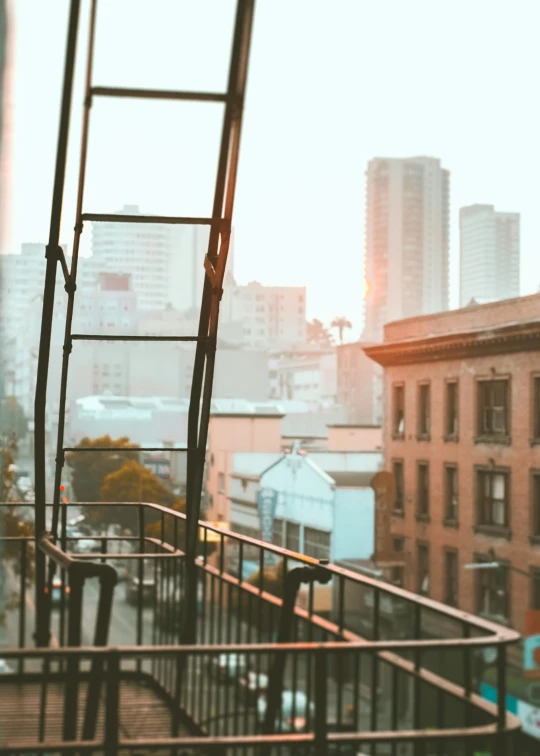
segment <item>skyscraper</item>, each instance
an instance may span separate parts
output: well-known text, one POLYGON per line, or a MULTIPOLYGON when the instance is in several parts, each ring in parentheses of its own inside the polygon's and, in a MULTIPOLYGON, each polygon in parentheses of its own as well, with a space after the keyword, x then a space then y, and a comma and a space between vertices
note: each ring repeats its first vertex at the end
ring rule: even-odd
POLYGON ((449 192, 450 173, 441 167, 440 160, 428 157, 410 158, 375 158, 369 161, 367 172, 366 229, 366 276, 368 287, 364 339, 372 341, 382 340, 384 323, 399 319, 448 309, 449 192))
POLYGON ((500 300, 519 296, 520 232, 520 217, 519 213, 496 212, 493 205, 474 204, 460 209, 460 306, 467 306, 473 299, 480 302, 500 300))
MULTIPOLYGON (((171 227, 163 224, 149 225, 137 223, 93 223, 92 232, 92 246, 93 260, 101 272, 131 275, 132 289, 137 296, 138 310, 163 310, 169 301, 169 285, 171 273, 172 238, 171 227)), ((127 205, 118 214, 123 215, 139 215, 139 207, 127 205)))

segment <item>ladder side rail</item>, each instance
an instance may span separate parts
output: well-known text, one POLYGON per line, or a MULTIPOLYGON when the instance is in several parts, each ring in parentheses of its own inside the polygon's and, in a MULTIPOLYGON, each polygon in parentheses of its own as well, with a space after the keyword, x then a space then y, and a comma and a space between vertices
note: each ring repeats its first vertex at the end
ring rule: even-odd
MULTIPOLYGON (((188 417, 188 448, 197 447, 196 451, 188 452, 186 496, 186 599, 185 623, 182 633, 183 642, 194 642, 196 634, 196 573, 195 564, 198 526, 210 409, 216 345, 219 305, 222 292, 224 265, 220 265, 221 280, 211 281, 207 273, 204 283, 198 334, 199 338, 209 337, 205 344, 198 342, 194 362, 192 387, 188 417)), ((254 0, 238 0, 227 91, 227 103, 224 115, 212 217, 223 217, 224 201, 225 196, 230 197, 229 208, 231 214, 234 191, 231 187, 236 178, 236 166, 238 159, 238 149, 231 151, 231 140, 238 148, 243 100, 253 15, 254 0), (234 123, 238 124, 238 138, 230 140, 234 123)), ((219 237, 221 235, 223 258, 225 262, 229 243, 231 215, 218 233, 216 226, 211 227, 207 257, 212 266, 216 266, 219 237)))
POLYGON ((68 295, 60 387, 59 414, 55 468, 55 482, 53 496, 52 524, 51 531, 54 537, 57 538, 60 502, 60 489, 62 472, 65 461, 65 456, 63 452, 69 359, 72 348, 71 332, 75 299, 77 269, 80 240, 83 228, 81 220, 88 148, 88 139, 91 99, 90 95, 95 35, 97 0, 92 0, 90 12, 90 16, 85 84, 85 96, 83 114, 79 169, 73 249, 69 280, 65 287, 68 295))
POLYGON ((71 0, 67 37, 59 132, 57 147, 49 236, 46 254, 47 261, 44 287, 42 317, 37 372, 34 414, 35 452, 35 523, 36 553, 36 577, 35 581, 36 599, 36 646, 46 646, 50 642, 49 629, 50 597, 45 594, 46 568, 45 554, 38 548, 38 540, 45 533, 46 527, 45 507, 46 503, 46 400, 54 304, 54 300, 61 218, 63 200, 74 71, 80 6, 80 0, 71 0))

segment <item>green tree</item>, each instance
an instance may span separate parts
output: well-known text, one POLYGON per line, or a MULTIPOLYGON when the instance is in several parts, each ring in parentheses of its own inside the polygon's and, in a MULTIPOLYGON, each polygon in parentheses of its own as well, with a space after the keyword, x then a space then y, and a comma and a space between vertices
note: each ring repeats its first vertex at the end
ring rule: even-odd
POLYGON ((333 337, 329 330, 325 328, 322 322, 318 319, 314 319, 310 322, 307 322, 307 339, 308 343, 324 347, 328 347, 333 346, 333 337))
POLYGON ((83 438, 76 448, 87 449, 108 449, 112 447, 123 448, 129 451, 83 451, 71 452, 66 455, 66 462, 72 470, 72 486, 76 499, 80 502, 94 502, 101 501, 100 491, 107 475, 119 469, 128 460, 139 461, 139 452, 136 445, 130 443, 127 437, 112 439, 109 435, 95 439, 83 438))
MULTIPOLYGON (((4 531, 4 537, 17 538, 32 537, 34 534, 34 526, 32 522, 21 520, 14 508, 9 508, 4 511, 3 519, 4 531)), ((4 557, 13 561, 13 565, 16 571, 19 572, 21 561, 21 541, 5 541, 4 557)), ((35 551, 33 541, 28 541, 26 547, 26 574, 28 581, 33 580, 35 571, 35 551)))
POLYGON ((333 319, 330 328, 336 328, 338 331, 340 343, 343 343, 343 333, 346 328, 351 329, 352 325, 350 321, 345 317, 343 316, 338 316, 333 319))
MULTIPOLYGON (((119 468, 111 472, 105 477, 100 490, 100 500, 104 502, 143 502, 159 504, 180 511, 183 500, 179 499, 158 480, 152 472, 133 459, 129 459, 119 468)), ((115 506, 99 508, 101 519, 135 529, 138 523, 138 513, 136 507, 116 507, 115 506)), ((146 510, 145 519, 148 524, 160 519, 159 513, 152 510, 146 510)))
POLYGON ((17 440, 21 440, 26 437, 28 430, 28 421, 21 406, 15 397, 8 396, 3 399, 0 408, 0 433, 3 435, 13 435, 17 440))

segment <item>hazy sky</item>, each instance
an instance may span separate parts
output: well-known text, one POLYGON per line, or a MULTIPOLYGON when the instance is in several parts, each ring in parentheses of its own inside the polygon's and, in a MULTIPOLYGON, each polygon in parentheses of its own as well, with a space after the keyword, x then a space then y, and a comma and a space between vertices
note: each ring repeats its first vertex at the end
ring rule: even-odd
MULTIPOLYGON (((371 156, 438 156, 451 172, 451 267, 453 304, 457 303, 458 207, 479 201, 522 214, 522 293, 536 291, 540 282, 540 225, 538 214, 540 163, 540 109, 538 98, 540 3, 536 0, 257 0, 235 212, 235 274, 240 283, 255 279, 267 284, 307 285, 309 315, 328 321, 336 314, 346 314, 355 324, 355 337, 360 327, 364 230, 364 170, 371 156)), ((114 212, 126 203, 139 204, 145 213, 210 215, 221 115, 221 105, 102 100, 92 108, 90 160, 84 209, 88 212, 114 212)), ((220 89, 225 86, 234 3, 224 0, 99 0, 94 84, 144 87, 220 89)), ((11 250, 24 241, 47 241, 68 8, 68 0, 15 0, 14 43, 11 250)), ((81 29, 69 169, 63 222, 63 239, 71 246, 81 114, 86 22, 81 29)), ((83 1, 83 20, 90 5, 83 1)))

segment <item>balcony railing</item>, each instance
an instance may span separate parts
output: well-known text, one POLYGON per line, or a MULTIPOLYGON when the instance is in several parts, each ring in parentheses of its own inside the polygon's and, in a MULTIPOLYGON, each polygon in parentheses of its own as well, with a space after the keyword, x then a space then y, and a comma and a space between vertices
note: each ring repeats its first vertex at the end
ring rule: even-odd
MULTIPOLYGON (((0 676, 0 753, 87 751, 138 753, 148 750, 170 753, 327 754, 386 756, 470 756, 478 753, 502 756, 521 755, 516 739, 520 721, 505 711, 507 650, 519 638, 516 632, 374 579, 200 522, 200 551, 196 563, 196 612, 185 611, 188 574, 182 548, 184 516, 155 504, 99 504, 76 506, 118 508, 122 522, 132 521, 130 532, 120 536, 93 536, 98 553, 77 553, 77 539, 64 536, 56 546, 47 539, 37 543, 57 572, 48 585, 51 612, 51 642, 48 648, 32 648, 33 593, 32 576, 34 538, 4 538, 6 571, 13 595, 6 617, 11 646, 0 653, 11 672, 0 676), (477 663, 488 648, 495 662, 498 705, 491 704, 479 696, 477 663), (193 625, 194 644, 180 645, 187 622, 193 625)), ((69 505, 61 509, 65 535, 69 505)))

